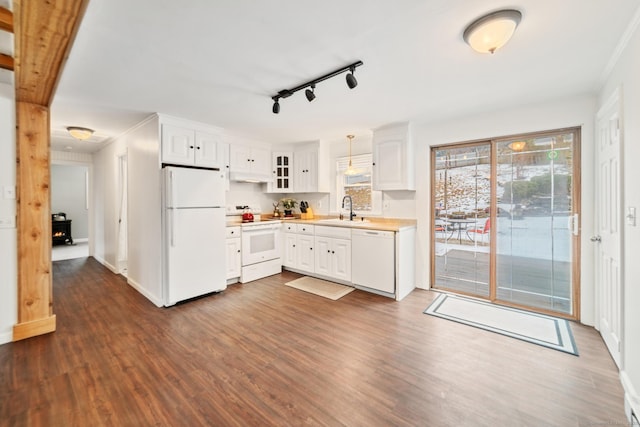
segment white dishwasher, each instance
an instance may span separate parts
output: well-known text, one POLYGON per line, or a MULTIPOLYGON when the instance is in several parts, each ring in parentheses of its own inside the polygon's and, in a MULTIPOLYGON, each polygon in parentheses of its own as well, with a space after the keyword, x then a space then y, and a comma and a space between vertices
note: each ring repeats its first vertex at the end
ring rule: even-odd
POLYGON ((360 286, 380 291, 391 294, 395 293, 395 245, 394 232, 359 229, 352 229, 352 283, 356 286, 360 286))

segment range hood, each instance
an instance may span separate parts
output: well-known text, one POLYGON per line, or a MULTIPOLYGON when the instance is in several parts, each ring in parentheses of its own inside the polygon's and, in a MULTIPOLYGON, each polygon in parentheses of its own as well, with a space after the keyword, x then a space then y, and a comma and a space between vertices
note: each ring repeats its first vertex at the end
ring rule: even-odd
POLYGON ((270 174, 262 174, 253 172, 239 171, 234 172, 230 172, 229 177, 230 181, 244 182, 257 183, 265 183, 272 182, 272 178, 270 174))

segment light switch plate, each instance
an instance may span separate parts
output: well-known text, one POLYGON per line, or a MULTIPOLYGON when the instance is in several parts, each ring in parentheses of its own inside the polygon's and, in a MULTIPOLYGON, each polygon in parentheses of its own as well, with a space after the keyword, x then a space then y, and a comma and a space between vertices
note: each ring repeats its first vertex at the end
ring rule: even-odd
POLYGON ((627 213, 626 217, 627 221, 627 224, 631 226, 635 226, 636 224, 636 208, 634 207, 628 207, 627 209, 627 213))
POLYGON ((16 197, 16 193, 15 186, 3 186, 3 198, 6 199, 15 199, 16 197))
POLYGON ((15 228, 15 218, 13 217, 9 217, 11 218, 0 218, 0 228, 15 228))

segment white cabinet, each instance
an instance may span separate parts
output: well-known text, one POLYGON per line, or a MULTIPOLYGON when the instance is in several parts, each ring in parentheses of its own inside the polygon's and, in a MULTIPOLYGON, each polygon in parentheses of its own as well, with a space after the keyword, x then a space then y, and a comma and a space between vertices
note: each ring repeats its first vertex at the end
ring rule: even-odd
POLYGON ((308 273, 313 273, 315 263, 314 252, 314 227, 302 224, 288 224, 284 223, 284 251, 283 266, 298 271, 308 273))
POLYGON ((270 151, 266 149, 230 144, 230 180, 254 180, 268 181, 271 177, 271 158, 270 151))
POLYGON ((415 190, 415 173, 413 153, 413 144, 409 124, 404 124, 385 127, 375 130, 373 136, 373 190, 415 190))
POLYGON ((317 226, 315 229, 315 273, 325 277, 347 282, 351 281, 351 228, 317 226))
POLYGON ((296 193, 330 192, 330 173, 329 148, 328 144, 321 141, 309 141, 311 142, 278 144, 274 149, 271 171, 271 178, 275 181, 268 186, 268 192, 296 193), (288 162, 288 171, 286 167, 288 162), (286 173, 288 173, 288 181, 286 173), (278 182, 282 177, 282 181, 278 182))
POLYGON ((283 236, 283 254, 282 263, 284 267, 297 268, 297 248, 296 243, 297 235, 294 233, 289 233, 285 232, 283 236))
POLYGON ((314 246, 314 239, 313 235, 298 234, 296 242, 297 252, 297 269, 306 272, 313 273, 315 269, 315 260, 314 255, 315 251, 314 246))
POLYGON ((189 127, 163 123, 161 133, 162 155, 162 163, 169 164, 207 167, 224 169, 226 162, 224 158, 226 151, 220 135, 214 132, 207 132, 189 127))
POLYGON ((241 276, 241 227, 226 227, 226 280, 236 279, 241 276))
POLYGON ((294 180, 293 174, 294 168, 294 160, 292 152, 274 152, 272 155, 272 180, 269 187, 269 192, 278 193, 285 193, 292 192, 294 180))
POLYGON ((294 154, 294 192, 318 192, 318 175, 319 171, 318 156, 318 150, 307 150, 303 151, 296 151, 294 154))

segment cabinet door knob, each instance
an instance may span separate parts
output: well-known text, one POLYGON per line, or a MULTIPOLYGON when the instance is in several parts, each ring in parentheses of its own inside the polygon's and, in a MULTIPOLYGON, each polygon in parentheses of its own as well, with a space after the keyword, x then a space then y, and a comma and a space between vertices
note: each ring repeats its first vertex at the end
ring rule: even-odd
POLYGON ((198 146, 195 148, 199 150, 202 148, 199 146, 198 146))
POLYGON ((332 254, 335 254, 335 251, 331 251, 332 254))
POLYGON ((240 253, 242 251, 238 249, 237 252, 238 253, 240 253))
POLYGON ((190 149, 193 149, 195 147, 192 145, 190 145, 190 149))

